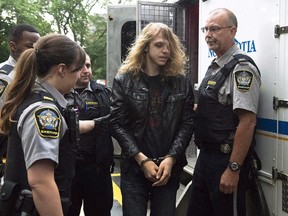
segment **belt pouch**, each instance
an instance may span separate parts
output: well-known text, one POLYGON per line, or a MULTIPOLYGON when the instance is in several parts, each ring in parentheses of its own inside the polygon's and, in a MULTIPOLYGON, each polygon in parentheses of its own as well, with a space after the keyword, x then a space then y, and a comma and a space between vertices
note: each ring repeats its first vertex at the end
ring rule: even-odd
POLYGON ((0 198, 0 208, 1 216, 11 216, 13 212, 15 209, 15 205, 20 192, 20 185, 16 183, 9 181, 5 181, 1 189, 0 198))

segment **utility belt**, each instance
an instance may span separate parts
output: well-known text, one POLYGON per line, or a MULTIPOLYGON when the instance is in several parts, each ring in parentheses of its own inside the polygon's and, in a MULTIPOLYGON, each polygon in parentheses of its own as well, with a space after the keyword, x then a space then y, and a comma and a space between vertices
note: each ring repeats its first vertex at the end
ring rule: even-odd
MULTIPOLYGON (((39 216, 33 200, 32 192, 31 191, 26 189, 22 190, 20 189, 20 185, 11 181, 6 180, 3 185, 1 189, 0 196, 0 210, 1 216, 11 216, 15 215, 28 216, 39 216)), ((61 198, 61 202, 62 208, 64 215, 67 215, 69 208, 71 203, 69 198, 61 198)))
POLYGON ((20 190, 20 185, 16 183, 9 181, 5 181, 1 189, 0 200, 0 208, 1 216, 10 216, 15 214, 18 215, 21 213, 21 216, 23 215, 28 216, 39 216, 39 215, 35 207, 31 191, 26 189, 22 190, 20 190))
POLYGON ((231 153, 232 149, 232 145, 227 143, 219 144, 220 143, 204 142, 197 141, 196 144, 200 150, 216 151, 220 151, 225 154, 227 154, 231 153))

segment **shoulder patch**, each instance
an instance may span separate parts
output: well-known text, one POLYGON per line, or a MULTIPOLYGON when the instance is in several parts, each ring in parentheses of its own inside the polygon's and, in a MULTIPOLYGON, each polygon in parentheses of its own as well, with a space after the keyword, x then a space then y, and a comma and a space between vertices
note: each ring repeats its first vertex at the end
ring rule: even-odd
POLYGON ((253 78, 253 73, 249 71, 244 70, 240 70, 240 71, 235 72, 235 78, 236 86, 239 91, 248 91, 250 90, 253 78))
POLYGON ((2 98, 2 96, 6 90, 8 85, 8 82, 5 80, 0 78, 0 98, 2 98))
POLYGON ((36 123, 36 126, 41 137, 46 138, 57 138, 59 137, 61 122, 60 114, 55 109, 46 107, 44 108, 37 109, 34 113, 34 119, 36 123))

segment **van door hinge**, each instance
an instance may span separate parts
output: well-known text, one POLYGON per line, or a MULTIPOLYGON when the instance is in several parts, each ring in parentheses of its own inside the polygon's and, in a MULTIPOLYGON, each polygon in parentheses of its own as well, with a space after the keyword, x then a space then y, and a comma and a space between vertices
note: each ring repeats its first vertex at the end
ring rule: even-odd
POLYGON ((288 26, 284 26, 280 27, 279 25, 275 25, 274 30, 274 36, 275 38, 279 38, 280 34, 287 33, 288 33, 288 26))
POLYGON ((273 100, 273 109, 276 110, 277 108, 282 107, 287 108, 288 106, 288 100, 279 100, 277 96, 276 98, 274 95, 273 100))
POLYGON ((280 171, 278 171, 278 169, 274 167, 272 167, 272 179, 273 181, 280 180, 282 181, 282 210, 287 213, 288 213, 288 175, 280 171))
POLYGON ((278 169, 274 167, 272 167, 272 178, 274 181, 279 180, 284 181, 288 181, 288 175, 280 171, 278 171, 278 169))

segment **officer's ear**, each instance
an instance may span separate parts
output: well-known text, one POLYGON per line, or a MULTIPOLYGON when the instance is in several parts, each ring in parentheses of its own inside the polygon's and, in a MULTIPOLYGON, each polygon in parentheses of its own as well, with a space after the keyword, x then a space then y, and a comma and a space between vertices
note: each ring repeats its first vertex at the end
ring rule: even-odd
POLYGON ((233 38, 234 38, 237 32, 237 27, 233 26, 230 28, 231 36, 233 38))
POLYGON ((9 47, 12 52, 16 52, 16 43, 12 41, 9 42, 9 47))
POLYGON ((65 70, 64 70, 66 66, 66 65, 62 63, 57 66, 57 70, 56 70, 58 75, 61 77, 64 77, 65 75, 65 70))

